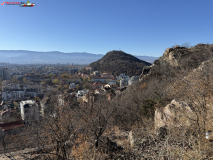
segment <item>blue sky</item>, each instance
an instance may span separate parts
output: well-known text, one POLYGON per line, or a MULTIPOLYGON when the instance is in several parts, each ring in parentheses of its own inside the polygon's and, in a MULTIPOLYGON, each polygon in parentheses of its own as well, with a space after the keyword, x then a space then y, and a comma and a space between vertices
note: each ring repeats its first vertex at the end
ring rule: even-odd
MULTIPOLYGON (((170 47, 176 44, 181 46, 184 42, 193 45, 200 43, 208 43, 213 44, 213 0, 198 1, 196 0, 110 0, 60 0, 56 1, 50 0, 35 0, 30 2, 35 3, 37 6, 24 8, 16 5, 6 5, 0 6, 0 13, 1 17, 0 28, 0 50, 20 50, 43 51, 78 52, 86 52, 96 54, 106 54, 108 51, 120 49, 127 53, 134 55, 161 56, 166 48, 170 47)), ((25 1, 15 1, 16 2, 27 2, 25 1)), ((13 2, 8 0, 7 2, 13 2)), ((3 0, 0 3, 5 1, 3 0)))

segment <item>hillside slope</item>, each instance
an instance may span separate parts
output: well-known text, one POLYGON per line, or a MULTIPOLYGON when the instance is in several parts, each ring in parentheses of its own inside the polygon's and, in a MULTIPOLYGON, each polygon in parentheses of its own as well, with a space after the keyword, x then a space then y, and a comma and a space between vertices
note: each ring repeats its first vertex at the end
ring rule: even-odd
POLYGON ((113 51, 115 50, 108 52, 104 57, 97 61, 90 64, 89 66, 94 68, 94 70, 99 70, 97 71, 105 72, 103 71, 109 72, 115 75, 119 75, 120 73, 124 73, 130 76, 137 75, 139 75, 141 72, 144 66, 148 66, 152 64, 147 62, 146 62, 135 57, 122 51, 113 51))

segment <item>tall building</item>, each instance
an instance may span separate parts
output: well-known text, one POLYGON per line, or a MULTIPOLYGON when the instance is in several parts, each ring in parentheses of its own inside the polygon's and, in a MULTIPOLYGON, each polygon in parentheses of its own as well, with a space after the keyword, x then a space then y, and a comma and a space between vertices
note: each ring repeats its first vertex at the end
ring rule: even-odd
POLYGON ((0 78, 3 80, 11 80, 11 74, 9 69, 7 68, 0 68, 0 78))

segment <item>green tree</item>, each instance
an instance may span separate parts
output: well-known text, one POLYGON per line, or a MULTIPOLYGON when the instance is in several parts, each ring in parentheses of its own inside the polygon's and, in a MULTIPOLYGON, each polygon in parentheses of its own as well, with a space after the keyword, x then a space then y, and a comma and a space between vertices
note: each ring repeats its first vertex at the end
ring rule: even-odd
POLYGON ((83 82, 87 82, 88 80, 89 79, 85 77, 83 80, 83 82))
POLYGON ((144 99, 143 105, 141 107, 141 112, 142 116, 148 117, 149 118, 153 118, 154 116, 155 110, 155 106, 156 102, 154 100, 150 99, 146 99, 145 101, 144 99))
POLYGON ((54 84, 58 84, 59 83, 59 79, 55 79, 52 81, 54 84))

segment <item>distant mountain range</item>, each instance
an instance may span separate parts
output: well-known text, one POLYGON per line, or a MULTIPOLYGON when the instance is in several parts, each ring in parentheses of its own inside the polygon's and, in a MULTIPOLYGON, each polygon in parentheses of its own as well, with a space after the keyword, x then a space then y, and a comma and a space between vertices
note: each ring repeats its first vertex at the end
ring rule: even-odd
MULTIPOLYGON (((54 64, 59 63, 64 64, 68 63, 81 64, 89 64, 98 60, 102 58, 105 55, 99 54, 94 54, 83 52, 78 52, 66 53, 57 51, 43 52, 36 51, 18 50, 0 50, 0 62, 10 63, 21 64, 54 64)), ((152 63, 155 62, 153 61, 157 59, 160 57, 142 56, 134 56, 142 60, 152 63)))

